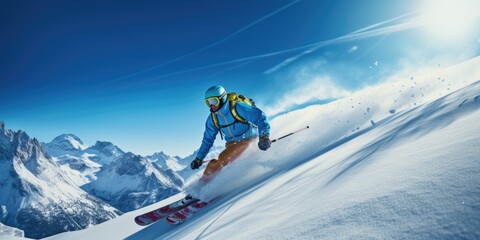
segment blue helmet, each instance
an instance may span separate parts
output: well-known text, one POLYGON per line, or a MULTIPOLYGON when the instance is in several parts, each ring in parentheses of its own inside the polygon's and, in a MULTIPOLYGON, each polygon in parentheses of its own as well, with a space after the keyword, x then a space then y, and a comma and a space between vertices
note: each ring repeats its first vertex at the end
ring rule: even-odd
POLYGON ((227 100, 227 93, 225 89, 221 86, 219 85, 215 85, 217 86, 213 86, 208 89, 205 94, 205 100, 208 106, 210 107, 211 104, 213 104, 221 107, 227 100))

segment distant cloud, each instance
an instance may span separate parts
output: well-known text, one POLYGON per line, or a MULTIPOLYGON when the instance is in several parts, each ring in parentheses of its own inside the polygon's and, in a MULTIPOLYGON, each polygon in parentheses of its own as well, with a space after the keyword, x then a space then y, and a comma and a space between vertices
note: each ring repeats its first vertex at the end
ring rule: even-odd
POLYGON ((280 113, 289 111, 299 106, 310 102, 324 100, 341 98, 352 94, 353 93, 335 84, 333 80, 328 76, 318 76, 304 84, 298 84, 299 87, 290 91, 284 93, 280 97, 278 101, 272 105, 265 108, 264 109, 268 116, 272 116, 276 115, 280 113))
POLYGON ((348 51, 348 53, 350 53, 354 52, 358 50, 358 47, 356 46, 352 46, 348 51))

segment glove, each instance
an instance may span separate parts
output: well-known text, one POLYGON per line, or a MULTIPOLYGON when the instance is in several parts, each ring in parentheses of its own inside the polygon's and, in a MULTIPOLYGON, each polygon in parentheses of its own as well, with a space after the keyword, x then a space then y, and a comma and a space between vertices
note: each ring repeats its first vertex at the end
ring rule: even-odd
POLYGON ((197 158, 195 158, 191 163, 190 165, 192 170, 198 169, 203 163, 203 161, 197 158))
POLYGON ((271 147, 271 141, 268 136, 262 136, 259 141, 258 144, 259 149, 264 150, 262 151, 266 151, 269 148, 271 147))

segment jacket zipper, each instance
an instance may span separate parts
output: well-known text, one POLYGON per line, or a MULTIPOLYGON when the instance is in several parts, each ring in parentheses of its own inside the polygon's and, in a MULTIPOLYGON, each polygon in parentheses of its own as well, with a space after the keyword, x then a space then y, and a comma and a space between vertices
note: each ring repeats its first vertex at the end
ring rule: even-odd
MULTIPOLYGON (((232 139, 232 141, 235 141, 234 136, 230 130, 230 126, 228 126, 227 129, 232 139)), ((225 116, 220 112, 218 112, 219 115, 223 117, 225 121, 225 125, 226 125, 228 124, 226 116, 225 116)))

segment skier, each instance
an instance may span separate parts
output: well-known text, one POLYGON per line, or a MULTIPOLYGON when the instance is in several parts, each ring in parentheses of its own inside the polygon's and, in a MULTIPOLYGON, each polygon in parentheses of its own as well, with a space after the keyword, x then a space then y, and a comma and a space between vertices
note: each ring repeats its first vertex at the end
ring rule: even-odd
POLYGON ((207 120, 203 138, 201 146, 196 157, 191 163, 191 168, 194 170, 199 168, 203 163, 203 161, 213 144, 217 134, 220 133, 221 137, 226 139, 226 149, 219 154, 218 158, 210 161, 204 171, 201 181, 205 183, 212 179, 223 167, 234 161, 258 138, 258 147, 262 150, 267 150, 271 145, 271 141, 269 138, 270 126, 265 114, 260 109, 256 107, 252 100, 240 95, 233 93, 227 94, 226 90, 220 85, 209 87, 205 94, 205 101, 211 112, 207 120))
MULTIPOLYGON (((226 149, 215 159, 209 162, 205 170, 201 179, 201 183, 206 183, 210 180, 226 165, 234 161, 258 138, 258 147, 264 151, 271 147, 271 143, 279 140, 301 131, 309 128, 309 126, 283 136, 272 141, 269 138, 270 126, 264 113, 256 107, 252 100, 244 97, 235 93, 227 93, 222 86, 213 86, 206 91, 205 97, 205 101, 211 112, 206 122, 206 127, 201 146, 195 159, 191 163, 191 169, 197 169, 203 164, 203 160, 211 148, 218 133, 226 140, 226 149)), ((142 226, 150 224, 162 218, 171 224, 179 224, 185 221, 206 206, 213 200, 202 200, 188 194, 185 198, 179 200, 157 209, 140 215, 135 218, 135 222, 142 226)))

